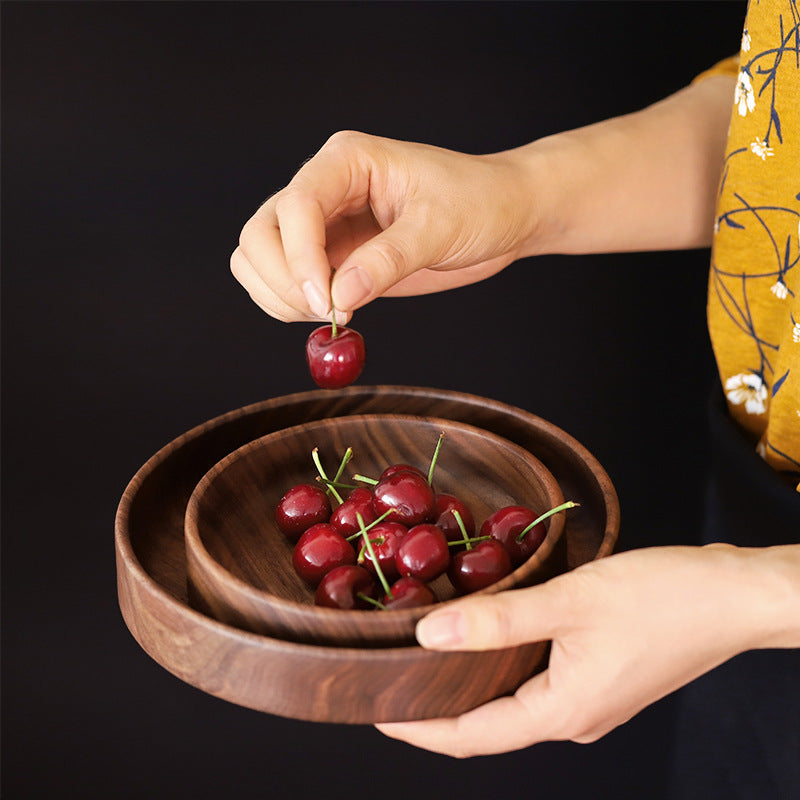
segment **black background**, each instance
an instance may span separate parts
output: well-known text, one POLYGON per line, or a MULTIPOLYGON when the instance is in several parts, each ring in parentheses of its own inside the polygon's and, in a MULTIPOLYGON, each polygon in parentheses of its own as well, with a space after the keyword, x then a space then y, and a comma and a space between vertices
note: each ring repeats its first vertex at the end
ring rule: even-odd
MULTIPOLYGON (((687 3, 46 3, 5 2, 2 7, 3 305, 3 798, 91 798, 420 797, 443 792, 455 797, 659 797, 667 779, 675 697, 667 698, 593 746, 551 742, 517 753, 458 762, 390 741, 371 728, 299 723, 235 707, 179 682, 142 652, 125 627, 116 605, 113 536, 115 506, 129 478, 152 453, 190 427, 243 404, 312 387, 302 353, 309 326, 281 324, 263 315, 229 273, 228 260, 243 222, 337 129, 350 128, 472 152, 490 152, 643 106, 683 86, 708 65, 738 49, 745 3, 687 3)), ((368 343, 368 363, 361 382, 437 386, 482 394, 525 407, 565 428, 599 457, 617 486, 623 510, 622 548, 695 541, 705 453, 705 396, 715 376, 704 321, 707 251, 526 259, 485 284, 425 298, 376 301, 353 321, 368 343)))

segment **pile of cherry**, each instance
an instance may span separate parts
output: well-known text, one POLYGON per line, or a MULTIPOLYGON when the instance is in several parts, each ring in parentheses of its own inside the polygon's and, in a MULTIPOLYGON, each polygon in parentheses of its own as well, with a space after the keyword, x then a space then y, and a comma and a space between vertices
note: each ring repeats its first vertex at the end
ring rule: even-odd
POLYGON ((488 516, 476 537, 474 517, 465 503, 453 495, 434 492, 433 474, 444 434, 440 435, 428 472, 407 464, 392 464, 376 479, 355 475, 356 485, 339 482, 345 467, 352 457, 352 449, 348 448, 334 477, 329 480, 315 448, 311 455, 319 474, 315 482, 295 485, 282 497, 275 511, 276 524, 287 538, 294 543, 293 564, 298 575, 311 586, 316 586, 315 604, 342 609, 403 609, 438 602, 429 583, 445 573, 460 594, 475 592, 498 581, 530 557, 538 549, 546 535, 545 518, 578 504, 569 501, 540 515, 523 506, 513 505, 502 508, 488 516), (350 491, 345 500, 339 492, 350 491))

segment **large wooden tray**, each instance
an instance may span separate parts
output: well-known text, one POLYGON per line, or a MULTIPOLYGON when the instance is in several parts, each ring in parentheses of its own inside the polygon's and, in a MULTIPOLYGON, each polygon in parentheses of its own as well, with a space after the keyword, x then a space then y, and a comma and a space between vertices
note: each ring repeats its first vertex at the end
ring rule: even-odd
POLYGON ((540 459, 557 478, 566 497, 582 503, 568 515, 566 527, 567 564, 571 568, 612 553, 619 531, 619 508, 615 491, 603 468, 581 444, 555 426, 523 410, 481 397, 443 390, 392 386, 365 386, 333 391, 314 391, 276 398, 228 413, 191 430, 159 451, 134 476, 121 499, 115 523, 119 603, 125 622, 140 645, 157 662, 184 681, 211 694, 257 710, 307 720, 358 723, 455 715, 512 690, 545 665, 547 643, 488 653, 432 653, 415 646, 372 650, 304 645, 253 634, 223 624, 191 608, 187 599, 187 573, 184 540, 184 518, 187 502, 196 484, 213 465, 241 445, 276 430, 320 418, 366 413, 395 413, 427 415, 466 422, 493 432, 523 446, 540 459))

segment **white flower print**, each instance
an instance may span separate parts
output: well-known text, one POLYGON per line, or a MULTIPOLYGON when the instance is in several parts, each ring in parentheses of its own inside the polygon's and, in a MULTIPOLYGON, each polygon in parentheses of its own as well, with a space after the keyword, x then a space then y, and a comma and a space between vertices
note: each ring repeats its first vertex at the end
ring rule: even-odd
POLYGON ((782 278, 779 278, 770 288, 770 290, 778 299, 783 300, 788 296, 788 288, 782 278))
POLYGON ((761 377, 752 373, 740 373, 729 378, 725 384, 726 395, 729 401, 735 405, 745 404, 746 413, 757 415, 765 413, 767 407, 766 403, 768 394, 767 388, 761 377))
POLYGON ((734 104, 738 106, 738 111, 740 116, 745 116, 749 110, 751 113, 755 108, 755 96, 750 75, 745 69, 739 71, 735 94, 734 104))
POLYGON ((743 32, 741 43, 741 52, 749 52, 751 45, 751 38, 749 32, 746 27, 743 32))
POLYGON ((766 141, 762 140, 757 136, 756 139, 749 145, 752 152, 763 160, 774 155, 773 148, 767 145, 766 141))
POLYGON ((762 459, 766 460, 767 455, 767 451, 766 444, 763 439, 758 442, 756 448, 756 452, 762 459))
POLYGON ((792 337, 793 343, 800 344, 800 321, 794 324, 792 331, 792 337))

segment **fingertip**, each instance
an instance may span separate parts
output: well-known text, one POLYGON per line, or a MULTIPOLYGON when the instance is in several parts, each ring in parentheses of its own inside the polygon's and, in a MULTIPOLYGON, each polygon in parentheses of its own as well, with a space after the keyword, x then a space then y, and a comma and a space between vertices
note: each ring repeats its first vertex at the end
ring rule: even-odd
POLYGON ((355 266, 347 268, 344 272, 337 272, 333 280, 332 293, 333 302, 337 309, 352 310, 362 304, 372 293, 374 286, 371 276, 361 267, 355 266))
POLYGON ((450 610, 437 613, 435 612, 425 617, 418 622, 416 628, 416 638, 423 647, 430 649, 455 649, 464 644, 467 637, 467 621, 464 615, 458 610, 450 610))
POLYGON ((310 309, 315 316, 322 319, 327 318, 330 314, 331 307, 329 301, 318 287, 311 280, 307 280, 301 285, 301 289, 310 309))

